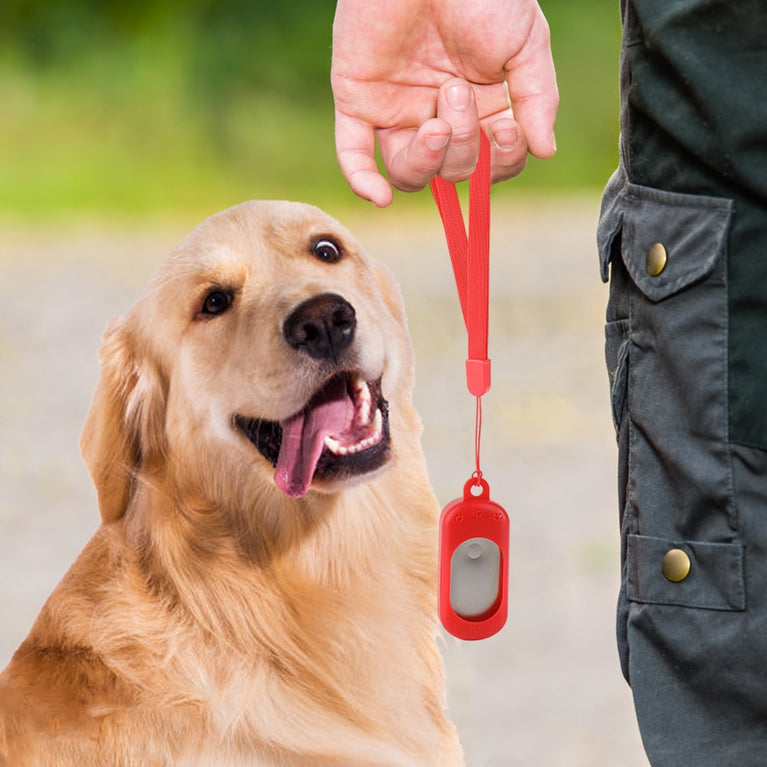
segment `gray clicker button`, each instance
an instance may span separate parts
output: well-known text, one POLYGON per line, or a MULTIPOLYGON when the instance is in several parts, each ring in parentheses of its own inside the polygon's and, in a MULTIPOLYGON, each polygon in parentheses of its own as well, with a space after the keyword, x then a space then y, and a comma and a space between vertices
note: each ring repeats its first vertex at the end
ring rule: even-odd
POLYGON ((479 618, 485 614, 496 604, 499 595, 501 564, 501 553, 499 547, 489 539, 478 537, 466 540, 456 548, 451 558, 450 575, 450 605, 455 613, 465 619, 479 618))

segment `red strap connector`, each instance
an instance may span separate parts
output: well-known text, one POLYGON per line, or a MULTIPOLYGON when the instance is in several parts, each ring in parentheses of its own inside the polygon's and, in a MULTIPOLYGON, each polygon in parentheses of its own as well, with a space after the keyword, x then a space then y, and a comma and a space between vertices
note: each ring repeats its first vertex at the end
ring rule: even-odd
POLYGON ((490 389, 491 381, 491 361, 487 359, 482 360, 466 359, 466 365, 467 385, 470 393, 477 397, 481 397, 490 389))

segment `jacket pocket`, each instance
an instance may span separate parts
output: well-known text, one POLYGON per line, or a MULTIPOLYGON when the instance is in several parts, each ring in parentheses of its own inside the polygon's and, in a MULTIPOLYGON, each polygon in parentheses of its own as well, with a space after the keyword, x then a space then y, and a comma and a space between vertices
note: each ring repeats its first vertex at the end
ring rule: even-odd
POLYGON ((738 542, 728 440, 727 381, 728 326, 726 244, 732 205, 731 200, 678 194, 631 184, 620 170, 612 179, 605 194, 598 233, 601 274, 610 276, 610 297, 607 314, 605 354, 610 386, 610 401, 619 444, 619 496, 623 545, 623 595, 628 601, 717 609, 741 609, 742 559, 738 542), (692 561, 690 578, 677 583, 666 580, 658 563, 676 540, 692 561))
POLYGON ((656 614, 675 606, 690 611, 704 610, 735 611, 745 609, 743 549, 739 541, 728 438, 727 382, 728 322, 726 247, 732 203, 724 199, 675 194, 628 183, 625 173, 619 168, 605 191, 597 238, 601 277, 610 281, 605 353, 610 385, 610 398, 619 449, 618 482, 622 561, 621 589, 618 602, 617 631, 619 654, 624 675, 629 678, 636 635, 642 621, 657 626, 667 642, 666 625, 656 614), (683 577, 664 575, 664 559, 669 551, 690 565, 683 577))

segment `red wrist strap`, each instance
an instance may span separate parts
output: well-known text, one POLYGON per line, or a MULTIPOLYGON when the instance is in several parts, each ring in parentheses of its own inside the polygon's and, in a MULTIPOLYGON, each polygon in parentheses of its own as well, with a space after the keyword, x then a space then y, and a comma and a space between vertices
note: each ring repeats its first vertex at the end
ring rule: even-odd
POLYGON ((490 227, 490 145, 487 136, 481 131, 480 153, 477 166, 470 180, 469 203, 469 230, 467 234, 455 185, 437 176, 429 183, 443 223, 465 323, 468 335, 468 358, 466 362, 467 384, 470 392, 477 397, 484 395, 490 388, 490 362, 488 355, 489 235, 490 227))

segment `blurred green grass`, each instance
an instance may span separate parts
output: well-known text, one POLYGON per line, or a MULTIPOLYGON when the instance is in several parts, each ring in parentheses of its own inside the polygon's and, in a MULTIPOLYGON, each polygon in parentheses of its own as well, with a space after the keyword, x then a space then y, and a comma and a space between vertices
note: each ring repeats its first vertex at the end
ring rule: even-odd
MULTIPOLYGON (((288 3, 260 0, 81 0, 2 0, 0 12, 0 216, 5 220, 57 219, 75 216, 140 217, 178 214, 194 218, 248 198, 261 197, 301 199, 337 207, 354 201, 336 165, 333 141, 333 111, 329 77, 332 20, 335 3, 331 0, 292 0, 288 3)), ((619 42, 618 0, 541 0, 551 28, 561 96, 557 158, 545 162, 531 161, 523 176, 499 188, 496 194, 569 193, 600 188, 615 164, 617 151, 617 66, 619 42)))

